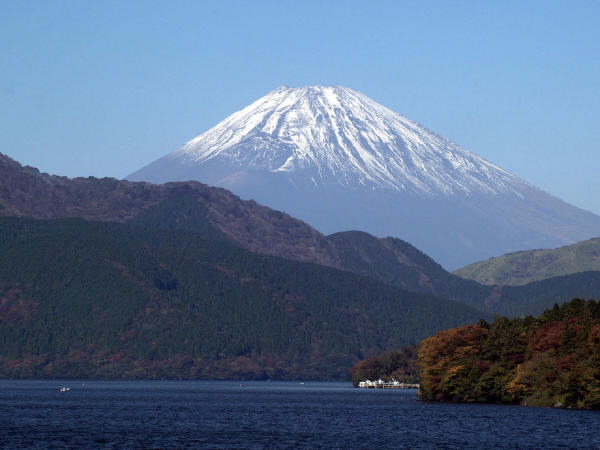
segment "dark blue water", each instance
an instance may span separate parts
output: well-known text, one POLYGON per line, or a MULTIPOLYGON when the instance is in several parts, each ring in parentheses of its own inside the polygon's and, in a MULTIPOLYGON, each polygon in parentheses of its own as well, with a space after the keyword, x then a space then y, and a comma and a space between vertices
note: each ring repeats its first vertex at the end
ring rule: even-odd
POLYGON ((572 447, 600 447, 600 412, 490 405, 436 404, 418 402, 415 390, 363 390, 354 388, 348 383, 244 382, 242 387, 239 382, 111 382, 9 381, 0 381, 0 446, 4 448, 22 447, 57 448, 70 447, 153 448, 198 447, 221 448, 326 447, 333 448, 430 447, 462 448, 471 447, 526 447, 539 448, 572 447), (60 392, 61 385, 71 386, 69 392, 60 392))

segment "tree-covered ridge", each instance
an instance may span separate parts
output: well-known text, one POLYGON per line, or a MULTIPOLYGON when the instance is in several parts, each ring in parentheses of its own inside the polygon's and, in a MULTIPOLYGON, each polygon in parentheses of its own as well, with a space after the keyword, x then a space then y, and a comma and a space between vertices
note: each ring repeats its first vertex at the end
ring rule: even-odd
POLYGON ((0 376, 8 377, 201 378, 284 378, 346 379, 350 365, 383 349, 414 343, 440 329, 479 320, 481 313, 460 304, 423 294, 410 293, 362 276, 313 264, 256 254, 224 241, 204 239, 202 234, 181 230, 145 228, 135 225, 67 219, 49 221, 17 218, 0 218, 0 376))
POLYGON ((453 273, 464 278, 474 280, 485 285, 521 285, 554 277, 589 271, 600 271, 600 238, 595 238, 554 249, 534 250, 516 252, 474 263, 454 271, 453 273))
POLYGON ((350 368, 350 374, 354 385, 357 386, 360 381, 369 380, 373 381, 381 379, 385 381, 395 380, 405 383, 419 383, 419 369, 417 365, 417 346, 405 346, 396 351, 388 351, 378 355, 359 362, 350 368))
POLYGON ((471 280, 467 280, 446 271, 432 259, 408 243, 399 239, 391 238, 380 239, 366 233, 353 231, 338 233, 328 236, 328 240, 333 243, 340 259, 340 267, 351 272, 361 274, 410 291, 432 293, 443 298, 454 300, 492 314, 506 315, 510 317, 539 314, 556 303, 561 303, 570 298, 590 298, 600 296, 600 272, 588 271, 550 278, 533 282, 520 286, 486 286, 471 280))
POLYGON ((600 409, 600 304, 594 300, 587 301, 575 299, 569 302, 545 311, 541 316, 511 319, 499 317, 490 325, 483 321, 477 325, 469 325, 439 332, 421 343, 418 352, 418 362, 421 368, 420 399, 432 401, 516 403, 528 405, 573 407, 600 409))
POLYGON ((0 153, 0 216, 34 217, 44 219, 78 217, 90 220, 125 222, 152 228, 193 231, 207 238, 233 242, 250 251, 294 260, 319 264, 366 276, 405 290, 425 293, 456 301, 489 313, 513 316, 539 313, 556 302, 575 297, 587 298, 600 296, 600 272, 578 273, 535 282, 524 286, 486 286, 449 273, 433 260, 410 244, 397 238, 377 238, 366 233, 351 231, 325 236, 305 223, 286 214, 260 205, 253 201, 244 201, 224 189, 211 187, 195 182, 171 183, 156 185, 105 178, 68 178, 45 174, 32 167, 26 167, 0 153))
POLYGON ((159 224, 201 232, 211 226, 242 246, 252 251, 303 261, 335 266, 336 258, 325 237, 305 223, 279 211, 272 210, 253 201, 244 201, 227 190, 208 186, 198 182, 182 182, 157 185, 141 182, 136 183, 110 178, 69 178, 42 173, 33 167, 25 166, 0 153, 0 216, 27 217, 50 219, 76 217, 92 220, 122 222, 133 220, 138 222, 148 220, 151 225, 159 224))

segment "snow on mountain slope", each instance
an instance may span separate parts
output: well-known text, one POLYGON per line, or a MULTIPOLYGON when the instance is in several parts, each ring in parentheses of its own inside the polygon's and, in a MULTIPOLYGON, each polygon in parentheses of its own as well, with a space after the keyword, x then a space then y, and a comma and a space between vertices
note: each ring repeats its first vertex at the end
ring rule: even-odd
POLYGON ((227 188, 244 198, 252 198, 273 208, 281 209, 306 221, 325 233, 357 228, 381 236, 396 236, 409 241, 450 268, 511 251, 544 246, 561 245, 600 234, 600 217, 573 207, 545 193, 517 177, 368 98, 362 93, 343 87, 310 86, 299 88, 280 87, 229 117, 173 152, 129 176, 128 180, 160 183, 193 179, 227 188))
POLYGON ((480 191, 495 192, 517 191, 524 184, 518 178, 431 132, 414 122, 378 104, 359 92, 347 88, 314 86, 301 88, 281 87, 232 115, 205 133, 189 141, 171 156, 191 164, 202 164, 216 157, 240 168, 278 172, 303 172, 316 185, 335 183, 348 186, 358 185, 374 189, 391 189, 426 194, 480 191))

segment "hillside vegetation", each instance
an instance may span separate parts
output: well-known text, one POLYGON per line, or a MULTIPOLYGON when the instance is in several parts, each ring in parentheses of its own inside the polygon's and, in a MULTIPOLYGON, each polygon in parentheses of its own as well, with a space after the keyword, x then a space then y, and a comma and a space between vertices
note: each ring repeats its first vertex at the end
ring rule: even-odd
POLYGON ((499 317, 490 325, 483 321, 477 325, 469 325, 439 332, 421 343, 418 352, 418 360, 421 370, 420 399, 432 401, 518 403, 529 405, 571 407, 600 409, 600 304, 593 300, 585 301, 577 299, 545 311, 541 316, 511 319, 499 317))
POLYGON ((321 266, 256 254, 224 241, 204 238, 201 234, 188 231, 144 228, 136 225, 68 219, 46 221, 20 218, 0 218, 0 377, 187 378, 217 378, 346 379, 350 365, 383 350, 414 343, 440 329, 478 321, 482 314, 464 305, 423 294, 411 293, 362 276, 321 266))
POLYGON ((488 285, 523 285, 532 282, 554 277, 589 271, 600 271, 600 238, 595 238, 555 249, 523 251, 509 254, 468 265, 453 272, 456 275, 488 285))
POLYGON ((514 316, 539 313, 556 302, 575 297, 600 297, 600 272, 577 273, 535 282, 523 287, 489 286, 451 274, 431 258, 407 242, 396 238, 378 238, 363 232, 349 231, 325 236, 305 223, 279 211, 273 210, 251 201, 244 201, 224 189, 214 188, 195 182, 171 183, 156 185, 104 178, 67 178, 40 173, 37 169, 24 166, 0 153, 0 215, 49 219, 79 217, 89 220, 113 221, 172 231, 181 230, 198 233, 207 239, 222 241, 259 253, 300 261, 314 263, 363 275, 402 289, 429 294, 453 300, 488 313, 514 316))
POLYGON ((169 183, 158 185, 140 182, 136 183, 110 178, 69 178, 41 173, 35 168, 24 166, 0 153, 0 216, 29 217, 44 219, 53 219, 75 217, 90 220, 126 222, 146 215, 149 209, 154 210, 147 219, 166 227, 199 231, 208 226, 218 230, 230 240, 252 251, 303 261, 307 261, 331 266, 335 266, 335 257, 325 237, 305 223, 286 214, 260 205, 253 201, 243 201, 229 191, 195 182, 169 183))
MULTIPOLYGON (((290 227, 282 248, 295 248, 296 253, 304 255, 310 261, 310 255, 322 254, 314 262, 325 260, 325 255, 335 261, 334 267, 365 276, 405 290, 430 294, 459 302, 487 313, 513 316, 537 314, 557 303, 562 303, 565 299, 579 297, 583 298, 600 296, 600 272, 585 272, 551 278, 521 286, 486 286, 471 280, 466 280, 448 272, 428 256, 403 240, 395 238, 377 238, 366 233, 355 231, 340 232, 323 238, 319 245, 308 245, 311 241, 305 233, 307 226, 290 218, 290 227), (294 244, 294 235, 300 236, 294 244)), ((166 200, 143 211, 129 222, 149 227, 174 230, 182 229, 200 232, 208 238, 223 240, 240 245, 238 241, 213 226, 207 217, 207 208, 197 200, 196 195, 189 186, 184 185, 172 190, 166 200)), ((250 226, 261 240, 259 226, 250 226)), ((232 215, 241 214, 232 206, 232 215)), ((274 249, 279 241, 273 241, 274 249)))

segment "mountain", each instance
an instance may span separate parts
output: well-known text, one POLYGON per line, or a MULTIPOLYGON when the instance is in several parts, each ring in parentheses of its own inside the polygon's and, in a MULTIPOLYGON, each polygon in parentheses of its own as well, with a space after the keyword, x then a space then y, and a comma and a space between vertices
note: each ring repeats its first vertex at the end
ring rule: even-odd
POLYGON ((459 299, 469 296, 474 303, 485 297, 490 289, 479 284, 450 274, 432 259, 407 242, 394 238, 378 238, 363 232, 343 232, 325 236, 299 220, 251 201, 244 201, 224 189, 210 187, 197 182, 168 183, 164 185, 157 185, 104 178, 68 178, 45 174, 32 167, 26 167, 0 153, 0 216, 15 216, 48 219, 78 217, 93 220, 128 222, 155 228, 201 231, 205 236, 234 242, 251 251, 300 261, 311 262, 368 276, 404 289, 459 299))
POLYGON ((362 230, 378 236, 399 236, 426 252, 445 267, 454 269, 473 262, 512 251, 565 245, 597 235, 600 228, 600 217, 567 204, 404 117, 380 105, 361 93, 344 87, 311 86, 300 88, 281 87, 234 114, 173 152, 130 175, 128 180, 158 183, 193 180, 226 188, 245 199, 251 199, 304 220, 324 233, 352 230, 362 230))
POLYGON ((251 251, 298 261, 315 263, 365 276, 405 290, 429 294, 455 301, 491 313, 514 316, 539 313, 556 302, 561 303, 574 297, 600 297, 600 272, 584 272, 533 282, 523 286, 487 286, 449 273, 431 258, 410 244, 397 238, 378 238, 363 232, 351 231, 324 236, 303 222, 279 211, 275 211, 251 201, 244 201, 224 189, 211 187, 195 182, 168 183, 164 185, 123 181, 113 179, 79 178, 71 179, 40 173, 37 169, 23 166, 0 153, 0 216, 15 216, 48 219, 79 217, 90 220, 113 221, 172 231, 183 230, 201 234, 205 238, 234 244, 251 251))
POLYGON ((41 173, 37 168, 22 165, 5 155, 0 154, 0 216, 30 217, 44 219, 78 217, 90 220, 115 221, 119 222, 134 221, 138 215, 162 227, 189 229, 196 231, 198 227, 215 230, 213 236, 219 234, 252 251, 303 261, 332 265, 333 261, 325 237, 306 224, 285 214, 260 205, 252 201, 241 201, 238 197, 223 189, 213 188, 196 182, 155 185, 147 183, 136 183, 108 178, 70 178, 41 173))
POLYGON ((411 293, 362 276, 317 265, 253 253, 200 232, 154 229, 137 225, 76 219, 46 220, 6 217, 0 219, 0 377, 152 378, 220 378, 347 379, 349 366, 382 350, 416 342, 439 329, 477 321, 484 314, 459 303, 440 299, 431 295, 411 293))
MULTIPOLYGON (((320 248, 305 249, 301 239, 297 248, 293 247, 293 232, 283 248, 289 255, 294 248, 294 253, 310 260, 311 256, 317 261, 328 261, 325 265, 368 277, 405 290, 433 295, 455 301, 487 313, 508 315, 512 317, 539 313, 557 303, 561 304, 574 297, 585 298, 600 297, 600 271, 589 271, 550 278, 520 286, 489 286, 449 273, 431 258, 405 241, 393 238, 377 238, 365 232, 340 232, 322 238, 320 248)), ((199 220, 190 220, 198 209, 198 202, 192 198, 173 195, 163 203, 139 215, 131 222, 147 226, 172 229, 203 230, 199 220)))
POLYGON ((454 271, 456 275, 488 285, 520 285, 553 277, 588 271, 600 271, 600 238, 595 238, 570 245, 554 249, 523 251, 509 254, 472 264, 454 271))

